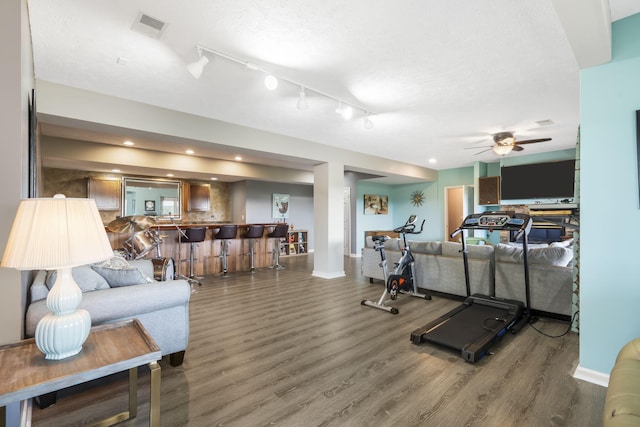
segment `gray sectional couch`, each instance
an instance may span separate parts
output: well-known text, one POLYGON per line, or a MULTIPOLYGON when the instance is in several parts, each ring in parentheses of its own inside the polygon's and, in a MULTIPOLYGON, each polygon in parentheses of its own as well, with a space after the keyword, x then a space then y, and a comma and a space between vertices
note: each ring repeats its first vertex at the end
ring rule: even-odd
MULTIPOLYGON (((170 355, 170 365, 177 366, 182 363, 189 336, 189 303, 191 292, 189 283, 184 280, 169 280, 161 282, 153 280, 154 274, 154 267, 151 260, 128 261, 129 268, 110 268, 106 266, 83 266, 72 269, 72 275, 84 293, 79 307, 89 311, 92 321, 92 325, 96 325, 134 318, 138 318, 158 345, 163 355, 170 355)), ((34 337, 37 322, 48 313, 46 298, 53 281, 52 272, 39 271, 30 287, 30 303, 27 308, 25 325, 27 337, 34 337)))
MULTIPOLYGON (((531 308, 538 311, 565 317, 571 316, 571 309, 573 282, 573 250, 567 244, 529 245, 529 271, 531 295, 531 308)), ((524 276, 522 260, 522 248, 514 245, 504 244, 494 245, 467 245, 470 274, 471 294, 477 293, 521 301, 525 300, 524 276)), ((464 269, 461 251, 462 244, 454 242, 437 242, 409 241, 409 245, 414 256, 418 288, 430 291, 434 291, 457 296, 466 296, 464 269)), ((361 268, 362 275, 373 279, 383 280, 383 273, 380 265, 380 255, 373 247, 373 240, 369 236, 362 251, 361 268)), ((384 243, 390 271, 400 257, 401 239, 393 238, 384 243)))

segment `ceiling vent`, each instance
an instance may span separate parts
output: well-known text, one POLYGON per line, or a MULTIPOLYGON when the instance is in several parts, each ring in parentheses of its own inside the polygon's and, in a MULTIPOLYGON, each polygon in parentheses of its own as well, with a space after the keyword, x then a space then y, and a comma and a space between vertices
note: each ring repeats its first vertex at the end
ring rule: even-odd
POLYGON ((545 120, 536 121, 535 123, 539 126, 550 126, 554 124, 555 124, 553 120, 549 119, 545 119, 545 120))
POLYGON ((164 22, 143 13, 139 12, 133 25, 132 30, 139 32, 153 38, 159 39, 165 31, 168 24, 164 22))

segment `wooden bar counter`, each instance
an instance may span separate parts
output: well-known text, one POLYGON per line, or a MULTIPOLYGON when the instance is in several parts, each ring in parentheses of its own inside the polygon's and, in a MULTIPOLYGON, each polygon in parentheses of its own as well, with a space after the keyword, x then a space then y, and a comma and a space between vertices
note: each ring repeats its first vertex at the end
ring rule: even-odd
MULTIPOLYGON (((222 260, 220 256, 222 240, 216 239, 214 236, 222 225, 234 225, 229 223, 203 222, 178 222, 174 223, 158 222, 145 230, 134 234, 138 237, 137 241, 150 244, 136 245, 142 248, 148 247, 151 249, 142 257, 147 258, 155 258, 160 257, 173 259, 176 271, 188 276, 190 243, 179 243, 178 239, 181 229, 184 233, 188 228, 197 227, 207 228, 204 242, 194 243, 194 272, 195 276, 217 274, 222 272, 222 260), (151 245, 154 233, 161 237, 162 242, 157 248, 151 245), (178 271, 179 258, 182 261, 178 271), (139 236, 138 233, 146 233, 139 236)), ((237 224, 238 231, 235 239, 230 239, 228 249, 228 272, 249 271, 250 267, 249 246, 248 239, 243 238, 249 225, 264 225, 265 229, 262 238, 256 239, 254 261, 255 268, 263 268, 271 265, 275 239, 265 237, 278 224, 274 223, 267 223, 263 224, 237 224)), ((120 250, 124 248, 126 241, 132 237, 132 232, 113 232, 106 229, 113 250, 120 250)))

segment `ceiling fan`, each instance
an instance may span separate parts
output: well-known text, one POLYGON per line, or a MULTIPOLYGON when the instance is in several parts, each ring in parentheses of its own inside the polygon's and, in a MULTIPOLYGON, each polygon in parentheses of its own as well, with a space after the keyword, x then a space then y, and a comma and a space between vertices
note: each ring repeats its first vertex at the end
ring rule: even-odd
POLYGON ((524 149, 520 145, 550 141, 552 138, 547 138, 533 139, 521 141, 516 141, 513 132, 504 131, 506 132, 500 132, 493 135, 494 145, 490 146, 487 150, 479 151, 476 155, 492 150, 497 154, 503 156, 512 151, 521 151, 524 149))

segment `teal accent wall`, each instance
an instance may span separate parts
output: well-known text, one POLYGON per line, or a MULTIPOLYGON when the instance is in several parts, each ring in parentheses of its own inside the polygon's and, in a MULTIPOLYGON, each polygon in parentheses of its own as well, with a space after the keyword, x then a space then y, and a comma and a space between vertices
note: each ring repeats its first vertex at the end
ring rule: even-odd
POLYGON ((640 222, 640 208, 638 190, 637 158, 635 110, 640 110, 640 14, 636 14, 612 24, 612 62, 581 71, 581 145, 580 150, 581 166, 580 293, 580 367, 609 375, 619 349, 627 342, 640 335, 640 273, 638 265, 638 226, 640 222))
POLYGON ((357 221, 357 244, 358 250, 364 246, 364 231, 371 230, 390 230, 403 224, 411 214, 416 214, 419 221, 426 220, 423 233, 418 235, 412 235, 410 240, 423 241, 444 241, 444 188, 450 186, 473 185, 474 179, 474 167, 466 167, 439 171, 437 182, 427 182, 415 184, 397 185, 386 185, 364 180, 358 182, 356 191, 357 221), (389 215, 364 215, 364 194, 389 195, 389 215), (422 191, 425 196, 425 202, 420 206, 414 206, 411 202, 411 194, 415 191, 422 191))

